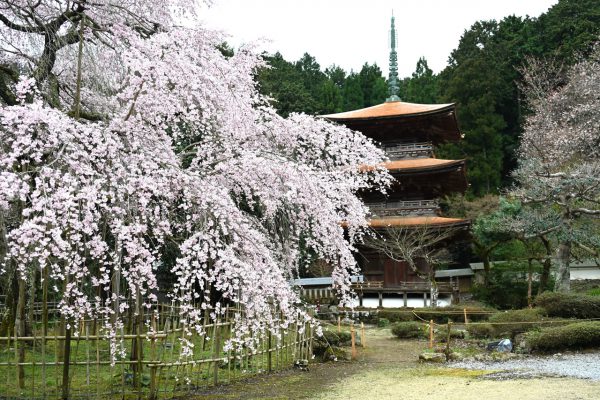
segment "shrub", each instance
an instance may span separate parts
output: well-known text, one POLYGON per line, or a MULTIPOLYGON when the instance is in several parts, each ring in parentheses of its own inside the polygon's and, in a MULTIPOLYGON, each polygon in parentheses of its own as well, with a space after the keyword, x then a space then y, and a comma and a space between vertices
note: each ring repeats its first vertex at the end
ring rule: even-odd
POLYGON ((526 336, 526 342, 532 350, 549 351, 564 349, 578 349, 592 347, 600 345, 600 321, 591 321, 587 322, 579 322, 570 324, 563 326, 543 329, 538 332, 529 332, 526 336))
POLYGON ((497 337, 501 335, 510 335, 512 338, 516 334, 539 328, 542 324, 537 323, 546 319, 547 312, 542 308, 535 308, 533 309, 509 310, 510 311, 499 312, 489 317, 489 321, 492 327, 492 336, 497 337))
POLYGON ((466 329, 470 336, 476 338, 494 338, 494 329, 492 325, 488 323, 477 323, 475 324, 471 324, 467 325, 466 329))
POLYGON ((594 288, 589 290, 585 293, 589 296, 600 296, 600 288, 594 288))
MULTIPOLYGON (((525 263, 508 262, 504 263, 495 264, 491 272, 488 285, 476 284, 472 286, 471 293, 474 298, 498 309, 518 309, 527 307, 527 300, 528 284, 525 278, 528 267, 525 263)), ((537 293, 539 286, 539 282, 534 281, 532 287, 533 293, 537 293)), ((555 283, 551 277, 545 290, 551 289, 555 283)))
POLYGON ((392 325, 392 334, 399 338, 417 338, 426 337, 426 330, 423 324, 413 321, 409 321, 405 322, 398 322, 392 325))
MULTIPOLYGON (((435 332, 436 340, 439 341, 444 342, 447 340, 448 332, 448 327, 447 325, 445 326, 440 326, 435 332)), ((450 338, 453 339, 464 339, 466 333, 462 330, 455 329, 451 328, 450 333, 450 338)))
POLYGON ((384 318, 379 318, 377 322, 377 326, 382 328, 385 327, 389 326, 390 322, 388 319, 384 318))
POLYGON ((545 292, 535 298, 535 305, 545 308, 549 316, 554 317, 588 319, 589 318, 600 318, 600 297, 594 296, 590 296, 581 294, 567 293, 545 292))
POLYGON ((408 309, 386 309, 384 310, 379 310, 377 314, 379 319, 383 318, 387 320, 392 323, 397 322, 403 322, 410 321, 414 320, 414 315, 412 314, 412 310, 408 309))

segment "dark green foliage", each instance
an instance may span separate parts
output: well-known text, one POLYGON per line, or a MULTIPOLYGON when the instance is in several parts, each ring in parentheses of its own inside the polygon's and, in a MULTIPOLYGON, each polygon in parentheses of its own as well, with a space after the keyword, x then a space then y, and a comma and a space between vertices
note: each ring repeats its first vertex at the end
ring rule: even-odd
POLYGON ((547 352, 565 349, 578 349, 596 347, 600 345, 600 321, 590 321, 588 322, 580 322, 558 327, 546 328, 538 332, 529 332, 526 336, 526 341, 528 345, 532 350, 547 351, 547 352))
MULTIPOLYGON (((436 341, 441 342, 446 342, 448 335, 448 325, 442 325, 436 329, 434 333, 436 341)), ((465 339, 465 331, 452 328, 450 330, 450 339, 465 339)))
POLYGON ((594 318, 600 318, 600 297, 571 293, 546 292, 536 297, 534 302, 536 306, 545 308, 549 316, 564 318, 577 318, 581 319, 594 318))
POLYGON ((463 35, 457 48, 451 53, 449 65, 439 76, 440 101, 457 102, 458 118, 466 139, 460 144, 445 149, 439 155, 456 157, 460 156, 468 158, 468 173, 472 194, 477 195, 497 192, 499 187, 510 183, 510 172, 516 165, 515 155, 524 115, 527 111, 519 95, 518 84, 521 78, 517 68, 523 66, 527 56, 554 58, 560 63, 571 64, 576 58, 577 53, 588 53, 593 42, 597 41, 600 30, 600 2, 593 0, 561 0, 537 19, 510 16, 498 21, 478 21, 463 35))
POLYGON ((585 293, 588 295, 591 296, 600 296, 600 288, 593 288, 595 289, 591 289, 585 293))
POLYGON ((424 324, 414 321, 409 321, 407 322, 398 322, 393 324, 391 330, 392 334, 399 338, 405 339, 412 338, 423 338, 427 337, 426 329, 424 324))
POLYGON ((389 326, 390 322, 388 319, 384 318, 379 318, 377 321, 377 326, 381 328, 389 326))
POLYGON ((414 316, 410 310, 404 309, 386 309, 377 311, 377 315, 379 319, 386 319, 392 323, 397 322, 401 322, 410 321, 414 320, 414 316))
MULTIPOLYGON (((498 309, 520 309, 528 306, 528 301, 527 297, 528 289, 528 285, 526 277, 527 269, 527 265, 520 263, 505 263, 501 264, 495 264, 494 268, 490 271, 489 282, 488 286, 475 284, 471 289, 474 298, 498 309)), ((538 293, 539 283, 535 281, 532 284, 532 293, 538 293)), ((551 290, 554 284, 553 280, 550 279, 545 290, 551 290)), ((534 272, 539 272, 541 267, 540 265, 536 263, 534 272)))
POLYGON ((379 104, 385 101, 388 90, 386 82, 382 75, 382 71, 376 64, 370 65, 365 62, 358 75, 363 99, 363 103, 361 107, 367 107, 379 104))
POLYGON ((323 335, 321 338, 317 338, 316 340, 325 342, 331 346, 342 346, 347 344, 351 341, 351 337, 350 333, 345 331, 337 332, 333 330, 323 329, 323 335))
POLYGON ((404 101, 415 103, 428 104, 436 103, 439 97, 438 78, 428 66, 427 61, 423 56, 417 61, 416 69, 411 78, 405 80, 403 93, 402 97, 404 101))
POLYGON ((344 110, 352 110, 361 108, 364 103, 364 96, 362 91, 360 79, 358 74, 352 73, 347 77, 344 85, 343 92, 344 101, 343 106, 344 110))
POLYGON ((473 324, 468 324, 466 328, 470 336, 476 338, 493 338, 495 334, 494 329, 492 325, 488 323, 477 323, 473 324))
POLYGON ((488 320, 491 324, 493 337, 508 336, 512 337, 516 334, 532 330, 543 326, 545 325, 537 322, 548 320, 546 311, 542 308, 534 308, 532 309, 525 309, 504 311, 491 315, 488 320))

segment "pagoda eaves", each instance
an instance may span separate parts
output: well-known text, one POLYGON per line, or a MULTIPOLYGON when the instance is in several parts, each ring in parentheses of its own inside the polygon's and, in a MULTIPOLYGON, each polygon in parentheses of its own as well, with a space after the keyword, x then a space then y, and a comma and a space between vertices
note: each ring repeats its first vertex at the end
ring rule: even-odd
POLYGON ((369 107, 345 112, 323 115, 321 117, 340 122, 345 121, 401 117, 405 117, 443 113, 449 111, 454 111, 455 107, 455 103, 443 104, 421 104, 398 101, 389 101, 384 103, 369 107))

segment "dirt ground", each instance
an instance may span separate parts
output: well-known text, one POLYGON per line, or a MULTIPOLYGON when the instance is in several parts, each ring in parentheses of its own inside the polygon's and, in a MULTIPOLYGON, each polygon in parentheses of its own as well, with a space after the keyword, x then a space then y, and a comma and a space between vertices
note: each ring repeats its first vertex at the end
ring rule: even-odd
POLYGON ((220 386, 187 399, 311 399, 317 400, 340 399, 388 399, 437 400, 488 400, 537 399, 551 400, 600 399, 600 382, 577 379, 548 377, 528 379, 496 380, 486 379, 485 375, 495 371, 472 371, 420 364, 417 361, 418 355, 425 346, 425 342, 399 340, 392 337, 389 330, 367 329, 367 347, 359 350, 358 361, 311 365, 309 373, 293 370, 270 375, 265 375, 230 385, 220 386))

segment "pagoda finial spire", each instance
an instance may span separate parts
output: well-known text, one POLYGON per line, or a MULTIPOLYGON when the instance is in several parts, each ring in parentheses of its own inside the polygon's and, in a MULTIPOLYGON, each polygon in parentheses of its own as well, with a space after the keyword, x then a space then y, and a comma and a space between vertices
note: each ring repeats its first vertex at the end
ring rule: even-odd
POLYGON ((390 102, 393 101, 400 101, 399 92, 399 84, 398 71, 397 56, 396 47, 397 35, 395 27, 395 18, 392 11, 391 23, 390 38, 390 47, 389 66, 388 89, 390 97, 388 97, 386 101, 390 102))

